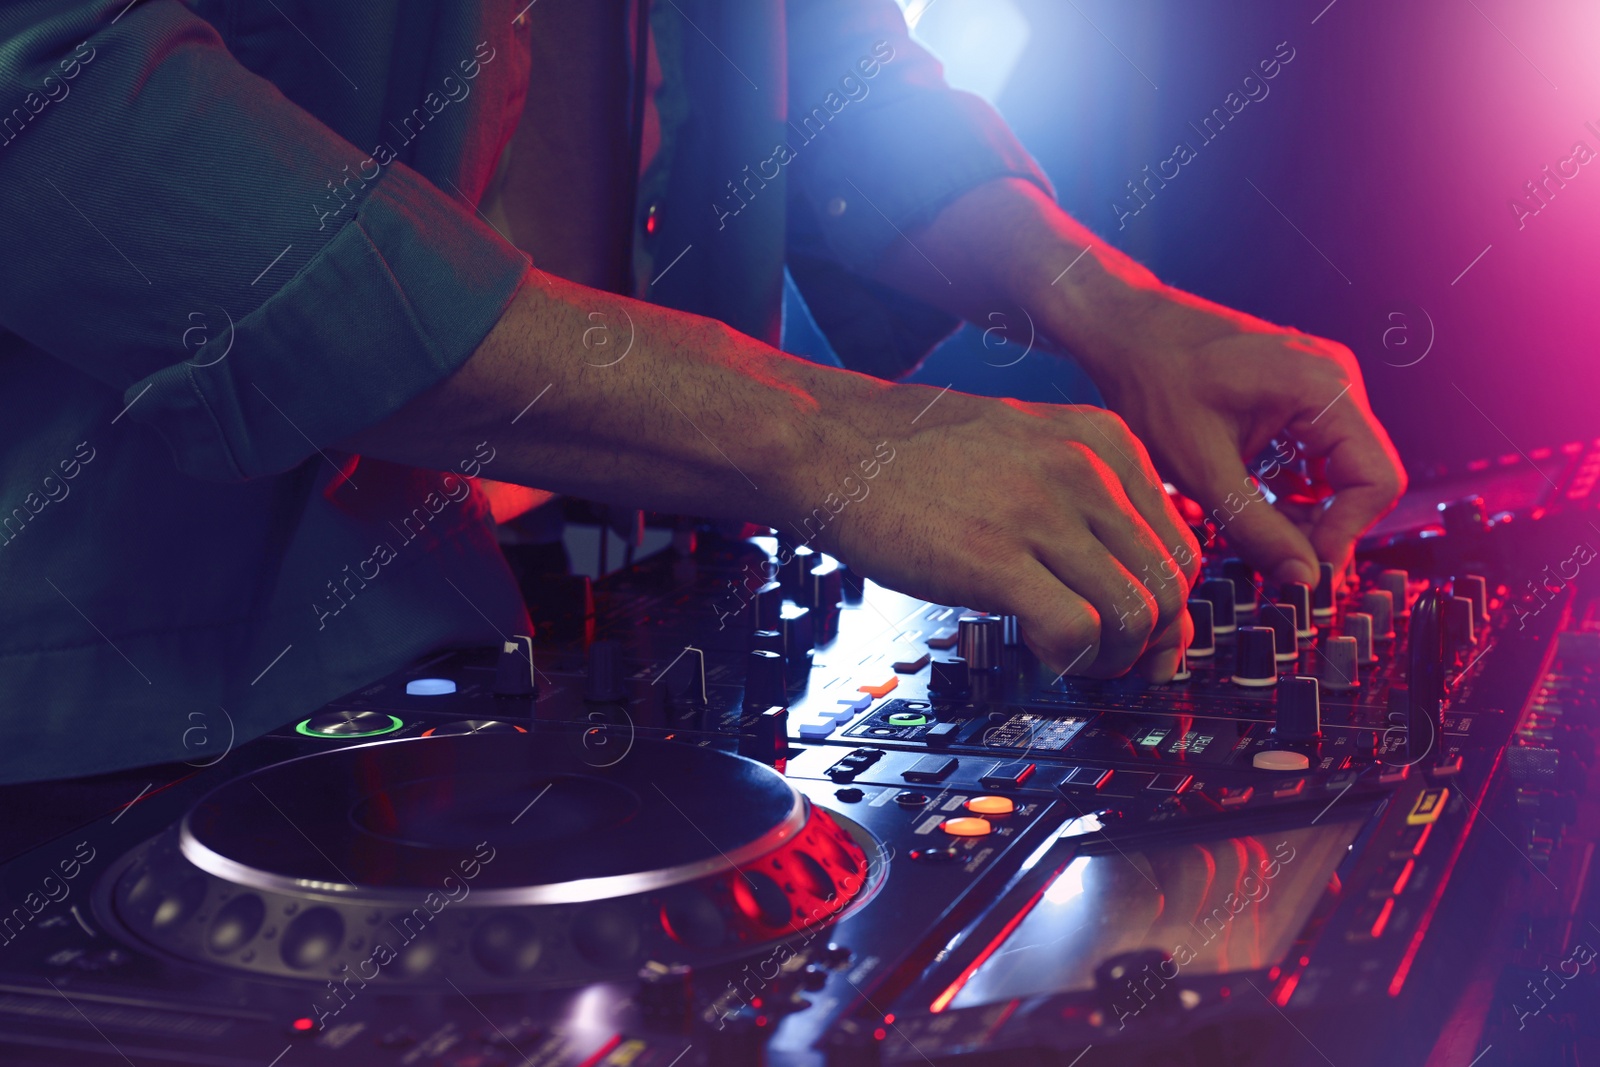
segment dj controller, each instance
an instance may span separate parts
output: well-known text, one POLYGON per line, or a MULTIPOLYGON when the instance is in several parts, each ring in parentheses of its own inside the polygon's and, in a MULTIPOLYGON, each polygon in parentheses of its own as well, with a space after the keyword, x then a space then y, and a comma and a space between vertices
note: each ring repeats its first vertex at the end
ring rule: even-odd
POLYGON ((1270 585, 1214 543, 1190 602, 1197 635, 1178 677, 1166 685, 1054 675, 1029 654, 1012 619, 909 599, 861 579, 838 561, 771 537, 678 536, 673 547, 606 578, 529 583, 535 630, 491 648, 446 651, 311 712, 0 866, 0 1062, 8 1065, 718 1067, 922 1064, 1195 1065, 1574 1063, 1599 1053, 1595 967, 1600 911, 1590 876, 1600 812, 1584 780, 1600 738, 1600 591, 1584 567, 1595 556, 1600 441, 1423 478, 1341 575, 1325 564, 1317 587, 1270 585))

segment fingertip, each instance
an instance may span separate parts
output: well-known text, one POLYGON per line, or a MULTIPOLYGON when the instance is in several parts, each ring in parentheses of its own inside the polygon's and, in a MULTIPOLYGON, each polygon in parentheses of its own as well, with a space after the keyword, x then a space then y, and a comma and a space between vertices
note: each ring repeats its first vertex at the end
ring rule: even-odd
POLYGON ((1318 583, 1319 577, 1316 567, 1301 559, 1292 558, 1281 562, 1272 571, 1273 580, 1281 585, 1292 582, 1300 582, 1314 588, 1318 583))

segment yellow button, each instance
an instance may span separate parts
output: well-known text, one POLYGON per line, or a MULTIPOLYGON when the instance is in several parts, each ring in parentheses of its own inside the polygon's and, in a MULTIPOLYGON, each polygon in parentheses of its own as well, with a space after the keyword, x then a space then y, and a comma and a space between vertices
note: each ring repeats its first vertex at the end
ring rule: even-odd
POLYGON ((945 820, 940 827, 948 834, 959 837, 977 837, 986 835, 992 832, 993 826, 987 819, 975 817, 958 817, 945 820))
POLYGON ((987 795, 974 797, 967 801, 964 806, 968 810, 981 815, 1009 815, 1015 811, 1015 803, 1008 797, 987 795))
POLYGON ((1407 825, 1426 825, 1436 822, 1442 813, 1449 796, 1449 790, 1445 788, 1424 790, 1418 797, 1407 818, 1407 825))

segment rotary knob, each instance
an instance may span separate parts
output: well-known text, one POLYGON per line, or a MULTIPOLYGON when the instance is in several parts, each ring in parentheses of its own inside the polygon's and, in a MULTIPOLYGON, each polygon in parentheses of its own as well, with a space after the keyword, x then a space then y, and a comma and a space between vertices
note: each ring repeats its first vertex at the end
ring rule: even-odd
POLYGON ((1319 583, 1313 592, 1312 603, 1312 614, 1314 619, 1320 621, 1331 620, 1335 612, 1335 568, 1331 562, 1321 561, 1318 566, 1319 572, 1319 583))
POLYGON ((1241 628, 1238 632, 1235 671, 1231 678, 1235 684, 1250 688, 1270 687, 1277 684, 1276 635, 1271 627, 1250 626, 1241 628))
POLYGON ((1299 654, 1298 639, 1298 628, 1293 605, 1276 603, 1262 605, 1259 615, 1259 625, 1271 629, 1275 635, 1275 655, 1278 662, 1290 662, 1296 660, 1299 654))
POLYGON ((1296 622, 1296 634, 1298 638, 1310 638, 1315 636, 1316 631, 1313 623, 1312 606, 1312 589, 1303 582, 1286 582, 1280 588, 1280 602, 1292 605, 1294 610, 1296 622))
POLYGON ((1275 734, 1282 740, 1289 742, 1306 742, 1321 738, 1319 684, 1315 677, 1293 676, 1283 680, 1277 694, 1275 734))
POLYGON ((1482 623, 1489 621, 1487 580, 1482 576, 1470 574, 1456 577, 1453 584, 1455 595, 1468 598, 1475 604, 1477 622, 1482 623))
POLYGON ((937 698, 948 699, 958 699, 966 696, 969 691, 968 667, 966 661, 958 657, 948 659, 932 661, 929 686, 929 694, 937 698))
POLYGON ((748 654, 744 703, 747 708, 754 707, 763 708, 787 704, 785 685, 785 664, 781 653, 765 649, 755 649, 748 654))
POLYGON ((1386 569, 1379 572, 1376 579, 1377 588, 1390 593, 1393 605, 1394 613, 1398 618, 1408 616, 1410 612, 1408 592, 1409 582, 1409 573, 1403 569, 1386 569))
POLYGON ((998 667, 1000 663, 1002 630, 1001 619, 993 616, 965 616, 958 621, 958 652, 967 663, 970 670, 984 671, 998 667))
POLYGON ((1396 636, 1393 624, 1394 618, 1394 601, 1391 591, 1384 589, 1363 592, 1361 603, 1361 611, 1371 616, 1372 637, 1376 641, 1392 641, 1396 636))
POLYGON ((755 610, 752 614, 753 627, 757 630, 779 630, 784 602, 784 593, 782 585, 776 581, 770 581, 760 587, 754 594, 755 610))
POLYGON ((1214 619, 1214 605, 1210 600, 1193 598, 1188 600, 1187 605, 1194 629, 1194 635, 1186 654, 1191 658, 1203 658, 1212 656, 1215 652, 1214 619))
POLYGON ((1358 663, 1364 665, 1374 664, 1379 661, 1374 651, 1373 636, 1373 617, 1365 612, 1355 612, 1345 616, 1343 623, 1344 634, 1353 638, 1356 642, 1356 658, 1358 663))
POLYGON ((536 695, 536 681, 531 652, 531 637, 520 635, 513 640, 504 642, 496 661, 496 675, 492 690, 497 696, 514 697, 530 697, 536 695))
POLYGON ((1358 664, 1358 641, 1352 636, 1337 636, 1329 638, 1323 649, 1322 686, 1330 690, 1343 691, 1360 687, 1358 664))
POLYGON ((1257 610, 1259 583, 1257 574, 1248 564, 1237 558, 1230 558, 1223 561, 1221 575, 1233 582, 1236 614, 1251 614, 1257 610))
POLYGON ((1232 581, 1226 578, 1213 578, 1201 582, 1196 588, 1196 597, 1212 604, 1213 632, 1218 635, 1232 634, 1237 630, 1235 593, 1232 581))

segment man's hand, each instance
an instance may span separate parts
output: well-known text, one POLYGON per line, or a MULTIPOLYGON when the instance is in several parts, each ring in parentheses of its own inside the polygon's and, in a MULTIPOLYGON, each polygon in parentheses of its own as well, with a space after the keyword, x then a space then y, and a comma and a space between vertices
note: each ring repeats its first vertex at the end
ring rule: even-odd
POLYGON ((1078 357, 1113 407, 1148 447, 1161 474, 1196 501, 1253 564, 1275 580, 1316 583, 1319 558, 1341 570, 1359 536, 1392 507, 1405 487, 1405 474, 1389 438, 1371 413, 1357 363, 1349 350, 1336 343, 1282 328, 1161 284, 1153 275, 1066 215, 1037 187, 1016 178, 980 186, 955 202, 886 258, 878 279, 979 323, 993 311, 1026 308, 1045 335, 1078 357), (1294 449, 1276 455, 1278 464, 1309 460, 1319 465, 1333 495, 1318 506, 1285 503, 1267 507, 1246 467, 1276 437, 1294 449))
POLYGON ((1110 403, 1146 443, 1167 478, 1204 507, 1211 525, 1221 530, 1239 551, 1275 580, 1317 583, 1316 561, 1329 560, 1341 572, 1359 536, 1392 507, 1405 487, 1405 474, 1389 438, 1371 413, 1358 365, 1349 350, 1333 342, 1285 330, 1173 291, 1153 290, 1148 311, 1129 322, 1125 339, 1111 357, 1099 360, 1093 373, 1110 403), (1317 506, 1280 501, 1278 509, 1263 504, 1254 483, 1274 468, 1304 461, 1319 466, 1332 496, 1317 506), (1267 463, 1247 470, 1245 460, 1262 454, 1275 437, 1284 442, 1267 463))
POLYGON ((1054 671, 1104 677, 1122 674, 1137 664, 1149 681, 1168 681, 1193 632, 1185 604, 1199 565, 1199 547, 1163 490, 1143 447, 1119 417, 1097 408, 996 401, 918 387, 899 387, 872 423, 896 451, 859 505, 848 507, 818 540, 875 580, 922 599, 1017 615, 1026 644, 1054 671))
POLYGON ((786 356, 723 325, 531 273, 506 314, 463 368, 389 418, 341 443, 342 448, 404 463, 445 468, 483 441, 495 447, 498 477, 632 507, 761 522, 840 554, 859 572, 893 588, 935 601, 1018 615, 1025 639, 1052 670, 1110 676, 1137 664, 1151 680, 1166 681, 1192 632, 1184 604, 1199 561, 1198 547, 1165 495, 1143 448, 1118 417, 1098 409, 1010 402, 887 383, 786 356), (634 341, 625 358, 595 360, 588 344, 598 323, 627 323, 634 341))

